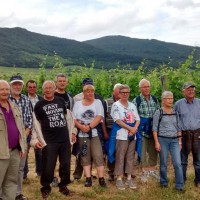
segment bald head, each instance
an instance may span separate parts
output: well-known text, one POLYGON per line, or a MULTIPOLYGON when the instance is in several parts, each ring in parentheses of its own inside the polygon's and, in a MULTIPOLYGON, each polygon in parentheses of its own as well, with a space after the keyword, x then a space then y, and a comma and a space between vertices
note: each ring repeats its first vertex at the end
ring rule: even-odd
POLYGON ((0 100, 1 102, 6 101, 8 100, 10 93, 10 86, 8 82, 4 80, 0 80, 0 100))

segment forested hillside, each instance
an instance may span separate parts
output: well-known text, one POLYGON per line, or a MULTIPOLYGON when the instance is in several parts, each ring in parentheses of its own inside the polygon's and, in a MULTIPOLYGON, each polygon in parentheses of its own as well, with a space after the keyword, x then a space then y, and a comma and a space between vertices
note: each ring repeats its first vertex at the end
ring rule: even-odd
MULTIPOLYGON (((41 62, 45 59, 46 67, 52 68, 57 61, 55 58, 59 58, 64 66, 70 65, 89 66, 94 62, 96 68, 100 68, 109 69, 118 66, 130 65, 131 68, 136 69, 144 60, 144 66, 147 68, 153 68, 171 62, 172 67, 177 67, 177 63, 184 61, 194 48, 189 46, 163 42, 155 40, 146 40, 130 38, 122 36, 109 36, 93 40, 83 42, 50 36, 34 33, 22 28, 0 28, 0 66, 33 67, 38 68, 41 62)), ((194 59, 199 56, 200 48, 196 48, 194 55, 194 59)))

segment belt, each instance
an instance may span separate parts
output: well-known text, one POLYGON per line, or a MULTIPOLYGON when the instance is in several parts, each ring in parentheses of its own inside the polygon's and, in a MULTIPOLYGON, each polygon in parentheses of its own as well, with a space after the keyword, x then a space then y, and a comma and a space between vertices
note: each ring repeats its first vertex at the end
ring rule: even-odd
POLYGON ((191 134, 200 133, 200 129, 195 129, 197 130, 186 130, 181 132, 188 134, 186 133, 193 133, 191 134))

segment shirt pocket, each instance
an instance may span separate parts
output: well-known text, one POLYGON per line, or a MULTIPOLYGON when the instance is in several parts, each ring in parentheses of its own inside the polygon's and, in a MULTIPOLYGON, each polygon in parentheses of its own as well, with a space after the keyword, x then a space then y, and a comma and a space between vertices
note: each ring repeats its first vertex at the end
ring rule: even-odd
POLYGON ((4 115, 0 115, 0 132, 3 133, 1 132, 5 131, 5 120, 3 116, 4 115))

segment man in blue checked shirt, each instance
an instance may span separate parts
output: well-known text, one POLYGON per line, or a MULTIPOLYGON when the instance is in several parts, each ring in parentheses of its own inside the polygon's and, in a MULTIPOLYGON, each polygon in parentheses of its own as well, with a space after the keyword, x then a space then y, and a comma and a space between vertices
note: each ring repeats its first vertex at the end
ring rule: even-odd
MULTIPOLYGON (((17 104, 19 107, 22 113, 22 116, 26 134, 27 136, 27 142, 30 142, 30 130, 31 132, 33 120, 32 115, 31 103, 29 99, 26 95, 21 94, 24 83, 22 77, 19 75, 15 75, 10 78, 10 87, 11 91, 10 100, 17 104)), ((21 159, 19 168, 18 185, 16 197, 16 200, 22 200, 27 199, 22 193, 22 184, 23 180, 25 163, 28 155, 26 157, 21 159)))
POLYGON ((157 161, 157 157, 158 155, 155 148, 155 145, 152 133, 152 123, 153 115, 155 112, 159 107, 158 101, 155 96, 150 94, 150 83, 147 79, 142 79, 139 83, 139 85, 140 95, 136 97, 133 101, 133 102, 136 106, 137 107, 140 118, 140 125, 138 128, 138 133, 136 134, 137 138, 136 145, 136 150, 138 154, 138 155, 141 159, 142 169, 141 181, 143 182, 147 182, 150 177, 153 177, 159 180, 159 176, 157 171, 156 169, 157 161))

